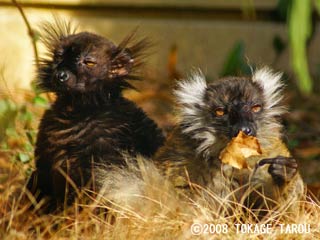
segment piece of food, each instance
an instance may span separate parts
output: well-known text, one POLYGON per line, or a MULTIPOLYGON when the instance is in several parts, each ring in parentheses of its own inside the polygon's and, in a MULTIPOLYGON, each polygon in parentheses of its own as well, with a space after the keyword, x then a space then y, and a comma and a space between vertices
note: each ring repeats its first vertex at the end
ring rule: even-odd
POLYGON ((219 157, 222 162, 223 163, 228 164, 236 168, 240 169, 244 168, 248 168, 248 165, 246 161, 246 158, 257 155, 261 155, 262 153, 259 142, 258 141, 256 137, 246 135, 241 130, 238 135, 229 142, 225 149, 222 150, 219 157))

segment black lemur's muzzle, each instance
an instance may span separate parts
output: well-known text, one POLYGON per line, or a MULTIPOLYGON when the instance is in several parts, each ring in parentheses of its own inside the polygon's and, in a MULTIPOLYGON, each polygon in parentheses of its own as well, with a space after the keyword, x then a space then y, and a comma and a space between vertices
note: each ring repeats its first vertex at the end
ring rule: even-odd
POLYGON ((61 70, 56 73, 56 77, 60 82, 64 82, 68 80, 70 75, 69 74, 68 72, 64 70, 61 70))

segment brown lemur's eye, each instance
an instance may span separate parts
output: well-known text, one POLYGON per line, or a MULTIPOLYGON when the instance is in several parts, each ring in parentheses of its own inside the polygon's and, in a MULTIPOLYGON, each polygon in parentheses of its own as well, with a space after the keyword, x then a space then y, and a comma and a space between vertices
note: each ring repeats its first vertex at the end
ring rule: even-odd
POLYGON ((215 112, 215 115, 219 117, 225 115, 225 111, 224 108, 220 107, 216 108, 214 112, 215 112))
POLYGON ((251 108, 251 111, 255 113, 257 113, 261 111, 262 109, 261 105, 257 104, 255 106, 254 104, 251 108))

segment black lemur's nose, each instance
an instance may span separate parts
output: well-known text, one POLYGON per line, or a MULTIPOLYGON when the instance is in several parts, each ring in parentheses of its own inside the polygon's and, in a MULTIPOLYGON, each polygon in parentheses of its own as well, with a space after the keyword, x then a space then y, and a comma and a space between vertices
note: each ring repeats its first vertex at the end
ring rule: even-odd
POLYGON ((69 74, 65 71, 59 71, 56 75, 57 79, 61 82, 64 82, 68 80, 69 78, 69 74))

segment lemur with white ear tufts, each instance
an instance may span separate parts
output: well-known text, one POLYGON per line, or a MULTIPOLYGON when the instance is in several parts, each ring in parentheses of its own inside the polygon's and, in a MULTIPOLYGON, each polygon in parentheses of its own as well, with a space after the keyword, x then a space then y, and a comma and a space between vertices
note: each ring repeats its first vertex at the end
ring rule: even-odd
POLYGON ((28 183, 28 187, 33 194, 39 193, 38 200, 47 195, 52 201, 52 207, 65 202, 68 204, 73 202, 77 192, 83 188, 93 189, 95 185, 93 168, 96 164, 111 165, 124 165, 123 152, 134 155, 138 154, 148 157, 152 156, 164 140, 161 130, 157 126, 143 111, 132 102, 122 97, 122 90, 133 88, 127 80, 139 80, 139 68, 145 55, 144 51, 149 43, 145 40, 133 42, 133 34, 127 37, 118 46, 102 36, 87 32, 76 33, 70 24, 57 19, 54 24, 46 23, 42 26, 42 40, 48 50, 48 56, 40 61, 37 86, 45 92, 53 92, 57 96, 50 109, 45 112, 40 124, 35 150, 35 157, 36 169, 33 173, 28 183))
MULTIPOLYGON (((244 199, 243 193, 248 191, 261 193, 274 203, 282 202, 302 195, 304 189, 302 180, 299 174, 296 160, 292 158, 282 140, 282 125, 278 119, 287 110, 281 103, 283 86, 280 73, 274 73, 266 67, 254 72, 253 77, 227 77, 208 84, 201 72, 195 72, 190 79, 180 82, 175 92, 180 112, 180 121, 168 138, 164 146, 160 148, 155 157, 155 161, 177 188, 189 189, 190 182, 207 188, 222 198, 229 197, 235 198, 239 201, 247 201, 248 198, 244 199), (221 150, 225 148, 228 142, 240 132, 257 137, 263 153, 259 158, 253 158, 251 163, 252 169, 237 169, 229 165, 222 164, 219 158, 221 150)), ((257 198, 252 198, 248 204, 257 206, 260 204, 257 198)))

